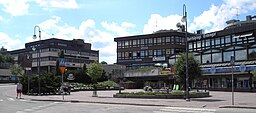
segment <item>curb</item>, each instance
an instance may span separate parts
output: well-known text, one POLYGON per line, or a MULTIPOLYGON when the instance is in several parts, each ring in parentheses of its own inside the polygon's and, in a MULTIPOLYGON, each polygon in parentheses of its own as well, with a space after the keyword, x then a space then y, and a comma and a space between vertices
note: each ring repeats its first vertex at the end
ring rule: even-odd
MULTIPOLYGON (((171 106, 163 105, 149 104, 144 104, 130 103, 125 103, 111 102, 100 102, 90 101, 86 101, 72 100, 48 100, 34 99, 30 99, 28 100, 35 101, 44 101, 59 102, 64 102, 79 103, 92 103, 107 104, 114 104, 121 105, 119 104, 124 105, 130 105, 145 106, 158 106, 169 107, 171 106)), ((174 107, 173 105, 172 107, 174 107)))
POLYGON ((251 109, 256 109, 256 106, 250 106, 236 105, 221 105, 223 106, 219 106, 219 108, 238 108, 251 109))

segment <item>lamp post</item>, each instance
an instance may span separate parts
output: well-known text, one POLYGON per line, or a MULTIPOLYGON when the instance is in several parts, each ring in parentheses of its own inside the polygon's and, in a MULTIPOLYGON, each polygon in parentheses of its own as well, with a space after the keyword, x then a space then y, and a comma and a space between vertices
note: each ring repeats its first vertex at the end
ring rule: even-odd
POLYGON ((39 90, 38 91, 39 95, 41 95, 41 91, 40 84, 41 86, 40 81, 40 62, 41 58, 40 60, 41 56, 41 52, 40 54, 41 46, 41 31, 39 26, 37 24, 34 28, 34 32, 33 39, 36 39, 37 38, 36 33, 36 28, 38 28, 39 36, 39 45, 37 45, 38 47, 38 51, 37 49, 39 56, 37 58, 38 60, 37 61, 38 63, 37 64, 38 78, 38 86, 39 90))
POLYGON ((189 94, 189 82, 188 78, 189 80, 188 67, 188 46, 187 31, 187 15, 186 6, 187 5, 183 4, 183 16, 181 21, 184 22, 185 22, 185 41, 186 45, 185 43, 186 47, 186 75, 185 79, 186 81, 185 85, 186 89, 186 101, 190 101, 189 94))

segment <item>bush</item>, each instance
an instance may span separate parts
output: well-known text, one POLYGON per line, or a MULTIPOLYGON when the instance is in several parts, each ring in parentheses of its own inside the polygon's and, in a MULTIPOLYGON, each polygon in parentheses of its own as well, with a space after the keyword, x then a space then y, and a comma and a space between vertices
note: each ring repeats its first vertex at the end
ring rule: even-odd
POLYGON ((98 82, 96 86, 99 87, 117 87, 118 85, 116 82, 112 81, 111 81, 107 80, 109 81, 99 82, 98 82))
MULTIPOLYGON (((44 94, 54 94, 58 92, 56 91, 60 88, 61 84, 61 76, 54 76, 50 74, 42 74, 40 77, 40 92, 44 94)), ((38 94, 39 90, 38 77, 36 76, 30 76, 29 79, 29 87, 30 85, 29 92, 31 94, 38 94)), ((28 76, 21 76, 19 79, 23 85, 23 94, 27 94, 28 92, 28 76)))

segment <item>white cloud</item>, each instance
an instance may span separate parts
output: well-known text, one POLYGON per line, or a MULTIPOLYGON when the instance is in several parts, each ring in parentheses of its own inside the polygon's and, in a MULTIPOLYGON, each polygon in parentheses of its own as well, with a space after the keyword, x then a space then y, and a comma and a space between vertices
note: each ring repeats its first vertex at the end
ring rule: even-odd
POLYGON ((0 18, 0 22, 4 20, 4 19, 1 15, 0 18))
POLYGON ((73 9, 78 8, 78 4, 77 4, 76 0, 36 0, 36 4, 37 3, 41 6, 47 9, 50 8, 62 8, 73 9))
MULTIPOLYGON (((129 28, 131 28, 135 27, 135 25, 127 22, 124 22, 119 25, 116 23, 109 24, 106 22, 102 22, 102 28, 106 28, 104 30, 100 30, 100 28, 96 28, 96 26, 95 21, 91 19, 87 19, 87 20, 81 22, 80 26, 77 28, 66 24, 62 22, 61 18, 56 16, 53 16, 53 17, 37 25, 41 26, 40 27, 42 32, 42 40, 45 39, 52 38, 54 33, 54 37, 57 38, 69 40, 76 39, 83 39, 87 43, 91 43, 92 45, 92 49, 95 50, 99 50, 100 56, 100 61, 105 61, 110 64, 115 63, 116 61, 116 42, 114 42, 114 38, 119 36, 128 35, 130 34, 125 30, 129 30, 129 28), (110 30, 112 33, 106 32, 110 30)), ((27 42, 35 41, 30 37, 30 36, 26 38, 27 42)))
POLYGON ((21 16, 27 14, 28 12, 29 7, 28 0, 0 0, 0 4, 4 6, 2 9, 4 11, 12 15, 13 16, 21 16))
POLYGON ((228 20, 232 19, 236 19, 236 14, 242 14, 247 13, 247 12, 252 10, 256 10, 256 0, 224 0, 224 2, 219 6, 212 5, 209 10, 205 11, 200 15, 199 16, 194 18, 193 23, 188 27, 189 31, 194 31, 200 29, 206 29, 206 32, 210 32, 223 29, 224 28, 226 24, 225 22, 228 20))
POLYGON ((19 48, 21 48, 25 45, 22 45, 20 40, 16 39, 11 39, 13 38, 9 37, 10 36, 5 33, 1 32, 0 33, 0 41, 1 39, 0 44, 1 48, 2 46, 8 50, 9 52, 9 50, 13 50, 19 48))
POLYGON ((126 36, 130 34, 128 31, 129 28, 134 28, 135 26, 134 24, 126 22, 124 22, 120 25, 116 24, 118 23, 113 22, 110 24, 106 22, 101 22, 101 25, 106 29, 115 33, 119 36, 126 36))
POLYGON ((152 14, 148 21, 148 23, 144 25, 144 28, 143 33, 145 34, 149 34, 155 32, 159 30, 164 30, 177 29, 176 24, 179 22, 181 22, 181 17, 183 16, 176 15, 172 15, 165 17, 160 16, 162 15, 156 14, 152 14))

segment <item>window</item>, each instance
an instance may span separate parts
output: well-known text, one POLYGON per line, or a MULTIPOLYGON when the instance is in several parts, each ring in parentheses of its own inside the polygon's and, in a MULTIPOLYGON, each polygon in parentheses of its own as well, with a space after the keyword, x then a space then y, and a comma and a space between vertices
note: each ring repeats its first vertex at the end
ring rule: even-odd
POLYGON ((212 56, 212 62, 222 62, 222 56, 221 52, 219 53, 213 53, 212 56))
POLYGON ((151 57, 153 56, 153 50, 148 50, 148 56, 151 57))
POLYGON ((225 58, 222 60, 226 61, 230 61, 230 57, 234 55, 234 51, 230 51, 228 52, 224 52, 223 56, 224 55, 223 57, 225 58))
POLYGON ((246 54, 247 56, 246 50, 236 50, 235 53, 235 60, 246 60, 246 54))
POLYGON ((181 40, 180 42, 180 37, 175 37, 175 42, 176 44, 180 44, 181 40))
POLYGON ((201 63, 201 59, 200 55, 195 55, 194 57, 196 61, 199 61, 197 62, 201 63))
POLYGON ((192 43, 189 43, 189 49, 193 49, 192 44, 194 43, 190 42, 192 43))
POLYGON ((140 42, 141 45, 144 45, 144 39, 141 39, 140 42))
POLYGON ((225 45, 227 46, 231 45, 231 40, 230 36, 226 36, 225 39, 225 45))
POLYGON ((129 41, 125 41, 125 48, 128 48, 129 44, 129 41))
POLYGON ((256 59, 256 48, 253 48, 249 49, 249 55, 248 53, 249 60, 253 60, 256 59))
POLYGON ((201 41, 197 41, 197 50, 201 50, 201 41))
POLYGON ((118 48, 121 48, 121 42, 119 41, 117 42, 118 48))
POLYGON ((210 39, 207 39, 206 42, 206 49, 210 48, 210 39))
POLYGON ((143 59, 145 55, 145 51, 141 51, 140 53, 142 54, 140 54, 143 59))
POLYGON ((217 38, 216 37, 215 42, 216 47, 220 47, 220 38, 217 38))
POLYGON ((154 38, 153 41, 154 45, 157 45, 157 38, 154 38))
POLYGON ((157 45, 161 45, 162 40, 160 39, 162 38, 157 38, 157 45))
POLYGON ((214 47, 215 45, 215 40, 213 39, 211 39, 211 46, 214 47))
POLYGON ((133 40, 133 47, 137 47, 137 40, 133 40))
POLYGON ((166 37, 166 44, 170 44, 170 37, 166 37))
POLYGON ((137 56, 137 52, 135 51, 133 51, 133 58, 136 58, 137 56))
POLYGON ((58 43, 58 46, 62 46, 66 47, 67 45, 68 44, 58 43))
POLYGON ((153 42, 154 41, 150 38, 149 40, 148 38, 148 45, 151 46, 152 46, 153 42))
POLYGON ((203 55, 202 56, 202 63, 211 63, 211 54, 205 54, 203 55))
POLYGON ((221 37, 221 44, 224 45, 225 43, 225 37, 221 37))
POLYGON ((175 44, 174 37, 173 35, 171 38, 171 44, 175 44))

